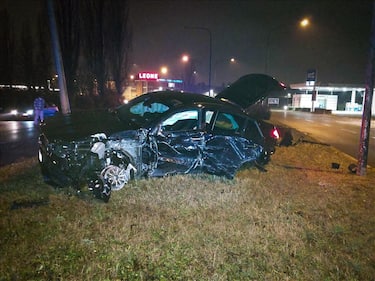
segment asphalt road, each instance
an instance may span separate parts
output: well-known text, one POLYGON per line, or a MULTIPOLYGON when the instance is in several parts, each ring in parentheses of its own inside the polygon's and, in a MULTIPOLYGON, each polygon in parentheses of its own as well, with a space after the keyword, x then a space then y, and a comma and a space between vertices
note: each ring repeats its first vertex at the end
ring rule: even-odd
MULTIPOLYGON (((291 111, 273 111, 271 117, 271 121, 284 124, 289 127, 294 128, 312 137, 320 142, 328 144, 333 146, 356 159, 358 159, 361 124, 361 116, 354 117, 340 116, 328 114, 319 114, 307 112, 291 111)), ((375 167, 375 121, 373 118, 372 123, 374 124, 370 130, 369 150, 368 157, 368 165, 375 167)))
POLYGON ((15 162, 19 162, 26 158, 37 157, 38 147, 38 143, 39 127, 34 125, 33 121, 0 121, 0 166, 8 165, 15 162))

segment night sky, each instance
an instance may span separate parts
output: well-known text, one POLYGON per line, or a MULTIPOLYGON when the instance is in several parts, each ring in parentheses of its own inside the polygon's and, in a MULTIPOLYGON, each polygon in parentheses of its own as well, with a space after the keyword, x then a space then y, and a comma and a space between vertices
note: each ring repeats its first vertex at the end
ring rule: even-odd
MULTIPOLYGON (((169 68, 168 78, 181 78, 184 66, 181 61, 182 54, 188 54, 196 67, 196 81, 208 83, 209 55, 209 34, 206 30, 185 28, 184 27, 203 27, 211 30, 212 40, 212 85, 218 85, 234 81, 241 76, 250 73, 264 73, 267 49, 266 44, 269 35, 269 48, 268 73, 278 79, 290 84, 304 82, 306 78, 306 71, 311 68, 317 69, 319 83, 329 83, 364 84, 369 50, 369 43, 373 1, 364 0, 314 1, 239 1, 167 0, 159 1, 131 0, 130 5, 133 33, 133 44, 132 69, 134 73, 141 71, 159 71, 162 65, 169 68), (298 21, 304 17, 309 17, 311 24, 307 29, 301 29, 298 25, 298 21), (228 62, 231 57, 236 59, 235 63, 228 62)), ((7 6, 14 18, 23 19, 26 10, 30 18, 36 17, 36 7, 40 0, 0 0, 0 9, 7 6)))
POLYGON ((158 71, 163 64, 170 69, 170 76, 180 76, 182 70, 181 55, 186 52, 193 58, 197 69, 197 80, 207 82, 209 63, 209 33, 203 30, 185 29, 184 26, 209 28, 212 35, 212 84, 217 85, 233 81, 247 73, 264 73, 265 69, 267 36, 270 36, 269 47, 268 73, 275 77, 288 83, 304 82, 308 68, 317 68, 318 80, 322 83, 354 83, 363 84, 365 80, 365 71, 367 64, 372 11, 372 1, 312 1, 188 1, 132 1, 131 10, 134 27, 134 56, 135 70, 151 70, 158 71), (305 16, 310 17, 311 25, 303 30, 298 25, 298 21, 305 16), (236 58, 236 63, 229 64, 230 57, 236 58))

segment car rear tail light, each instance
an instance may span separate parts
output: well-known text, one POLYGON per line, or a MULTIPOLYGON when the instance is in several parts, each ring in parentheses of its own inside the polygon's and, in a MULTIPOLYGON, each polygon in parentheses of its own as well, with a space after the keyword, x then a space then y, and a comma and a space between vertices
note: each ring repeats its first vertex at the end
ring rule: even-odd
POLYGON ((280 136, 279 132, 277 128, 273 128, 271 131, 271 137, 276 138, 274 139, 279 139, 280 137, 280 136))

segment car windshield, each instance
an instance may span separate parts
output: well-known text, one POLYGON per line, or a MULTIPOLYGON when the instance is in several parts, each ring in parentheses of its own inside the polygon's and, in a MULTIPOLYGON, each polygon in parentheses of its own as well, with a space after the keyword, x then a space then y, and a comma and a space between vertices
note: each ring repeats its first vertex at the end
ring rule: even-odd
POLYGON ((140 102, 130 107, 130 111, 132 114, 139 115, 143 117, 144 117, 148 112, 149 116, 153 114, 158 114, 163 113, 169 109, 169 107, 164 104, 157 102, 149 104, 145 104, 145 102, 140 102))
POLYGON ((141 125, 154 121, 157 118, 162 114, 170 109, 170 106, 161 101, 141 100, 137 100, 139 101, 134 100, 135 102, 127 104, 121 107, 117 110, 119 118, 122 120, 130 120, 137 123, 141 125))

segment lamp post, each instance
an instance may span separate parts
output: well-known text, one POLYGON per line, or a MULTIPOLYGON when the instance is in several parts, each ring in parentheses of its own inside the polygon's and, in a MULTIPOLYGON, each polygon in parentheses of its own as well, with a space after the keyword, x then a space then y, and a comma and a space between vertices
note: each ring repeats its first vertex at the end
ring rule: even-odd
POLYGON ((188 26, 183 27, 186 29, 195 29, 202 30, 207 32, 209 36, 209 68, 208 81, 209 95, 211 95, 211 75, 212 57, 212 35, 211 30, 205 27, 200 27, 192 26, 194 27, 188 26))
MULTIPOLYGON (((271 36, 275 31, 289 25, 279 25, 270 29, 267 34, 266 43, 266 49, 265 68, 265 74, 268 74, 269 62, 269 56, 270 42, 271 36)), ((310 25, 310 22, 308 18, 305 18, 299 21, 299 25, 301 28, 305 28, 310 25)))
POLYGON ((181 77, 183 81, 183 86, 182 88, 185 92, 190 87, 191 75, 190 71, 189 70, 190 59, 189 55, 185 54, 183 54, 181 58, 181 61, 183 65, 183 68, 181 73, 181 77))
POLYGON ((234 64, 236 63, 236 59, 233 57, 229 58, 231 59, 220 59, 215 61, 213 69, 213 79, 214 83, 216 82, 217 84, 217 67, 219 64, 220 63, 226 63, 227 66, 227 62, 229 64, 234 64))

